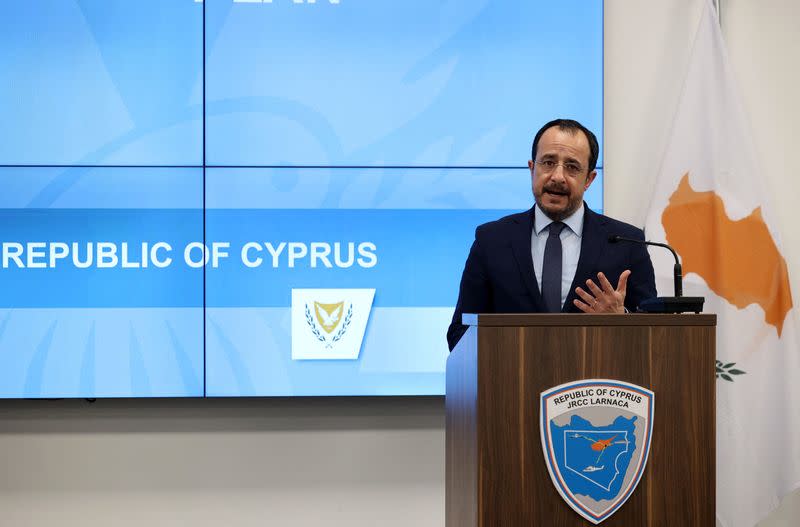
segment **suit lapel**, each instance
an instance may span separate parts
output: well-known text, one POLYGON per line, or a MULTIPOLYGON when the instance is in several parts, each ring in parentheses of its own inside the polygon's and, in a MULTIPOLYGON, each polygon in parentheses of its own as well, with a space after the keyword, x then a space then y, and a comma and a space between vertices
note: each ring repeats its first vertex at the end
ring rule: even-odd
POLYGON ((514 226, 515 230, 511 241, 513 253, 519 267, 523 281, 532 297, 535 309, 539 310, 542 303, 541 294, 538 287, 533 266, 531 247, 531 238, 533 226, 533 208, 527 212, 529 213, 518 216, 515 220, 514 226))
POLYGON ((586 289, 585 281, 590 278, 597 282, 596 278, 593 274, 598 260, 608 244, 608 235, 603 217, 593 212, 584 204, 585 209, 583 230, 581 242, 581 251, 577 268, 571 287, 561 312, 574 311, 578 309, 574 307, 573 301, 578 297, 574 290, 579 286, 586 289))

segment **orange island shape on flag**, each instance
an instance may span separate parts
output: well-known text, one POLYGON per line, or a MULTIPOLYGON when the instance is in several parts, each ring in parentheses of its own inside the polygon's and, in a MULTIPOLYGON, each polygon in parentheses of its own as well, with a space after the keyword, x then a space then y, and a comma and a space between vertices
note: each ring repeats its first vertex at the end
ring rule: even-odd
POLYGON ((780 337, 786 315, 793 305, 786 262, 775 243, 762 217, 761 208, 757 208, 747 217, 734 221, 727 216, 723 200, 714 191, 696 192, 690 185, 688 172, 682 178, 677 189, 670 197, 669 202, 662 215, 662 222, 668 243, 681 255, 684 274, 695 273, 704 279, 708 286, 714 293, 740 309, 754 303, 759 305, 765 313, 765 321, 775 327, 780 337))

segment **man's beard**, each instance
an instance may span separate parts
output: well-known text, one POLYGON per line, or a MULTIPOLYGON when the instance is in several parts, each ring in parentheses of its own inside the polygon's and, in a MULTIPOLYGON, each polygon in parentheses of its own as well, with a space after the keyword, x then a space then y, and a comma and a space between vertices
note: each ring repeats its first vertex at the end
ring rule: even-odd
POLYGON ((571 193, 566 189, 555 187, 546 187, 542 189, 542 195, 549 191, 563 193, 567 199, 567 203, 565 209, 553 210, 549 210, 543 205, 543 201, 541 195, 538 196, 534 195, 536 203, 540 210, 546 214, 552 221, 562 221, 576 211, 580 207, 581 200, 575 200, 571 193))

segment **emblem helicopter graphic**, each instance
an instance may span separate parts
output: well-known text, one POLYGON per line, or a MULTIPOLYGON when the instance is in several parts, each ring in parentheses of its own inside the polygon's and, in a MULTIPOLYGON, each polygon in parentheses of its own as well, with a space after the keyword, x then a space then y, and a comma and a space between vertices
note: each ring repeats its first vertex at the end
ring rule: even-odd
POLYGON ((570 437, 577 439, 581 438, 585 439, 591 443, 590 448, 595 451, 599 451, 599 454, 594 464, 586 466, 582 471, 589 473, 603 470, 606 465, 597 466, 603 454, 611 445, 618 444, 623 444, 627 446, 629 442, 627 440, 614 442, 616 435, 608 439, 594 439, 582 434, 575 433, 570 437))

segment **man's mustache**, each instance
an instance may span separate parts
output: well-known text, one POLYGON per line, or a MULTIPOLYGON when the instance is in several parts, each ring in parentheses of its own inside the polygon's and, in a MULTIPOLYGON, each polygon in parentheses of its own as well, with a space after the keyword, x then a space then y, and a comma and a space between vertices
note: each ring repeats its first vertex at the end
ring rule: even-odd
POLYGON ((548 185, 544 187, 543 186, 543 191, 548 192, 556 193, 569 194, 569 189, 567 186, 553 185, 548 185))

